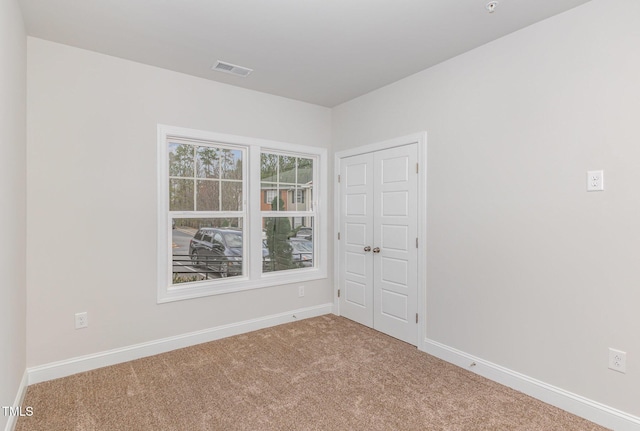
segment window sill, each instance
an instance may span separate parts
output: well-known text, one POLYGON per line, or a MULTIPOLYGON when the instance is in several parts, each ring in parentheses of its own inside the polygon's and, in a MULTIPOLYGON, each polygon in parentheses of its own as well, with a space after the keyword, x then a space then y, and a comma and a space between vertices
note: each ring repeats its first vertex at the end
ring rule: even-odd
POLYGON ((327 279, 327 275, 326 271, 318 268, 311 268, 307 269, 263 274, 260 278, 251 280, 247 276, 224 280, 220 281, 219 279, 207 283, 199 282, 197 284, 187 283, 177 286, 168 288, 165 292, 159 292, 157 303, 159 304, 204 297, 231 293, 275 286, 327 279))

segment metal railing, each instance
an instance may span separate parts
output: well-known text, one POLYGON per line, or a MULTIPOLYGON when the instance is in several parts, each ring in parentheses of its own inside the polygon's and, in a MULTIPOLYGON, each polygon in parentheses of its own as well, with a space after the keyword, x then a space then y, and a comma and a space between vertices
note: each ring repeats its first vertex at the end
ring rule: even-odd
POLYGON ((179 277, 185 275, 199 276, 204 279, 241 275, 242 271, 242 260, 235 260, 231 261, 224 256, 200 255, 194 258, 188 255, 174 255, 172 260, 173 262, 173 267, 172 271, 175 277, 179 277))
MULTIPOLYGON (((172 260, 172 271, 174 280, 174 284, 183 282, 196 281, 242 275, 243 267, 243 260, 230 260, 227 256, 204 255, 199 255, 192 257, 189 255, 173 255, 172 260)), ((292 256, 294 265, 291 269, 301 268, 313 266, 312 259, 307 260, 303 259, 304 253, 293 253, 292 256)), ((276 263, 267 256, 263 256, 263 261, 262 266, 263 272, 274 272, 276 263)))

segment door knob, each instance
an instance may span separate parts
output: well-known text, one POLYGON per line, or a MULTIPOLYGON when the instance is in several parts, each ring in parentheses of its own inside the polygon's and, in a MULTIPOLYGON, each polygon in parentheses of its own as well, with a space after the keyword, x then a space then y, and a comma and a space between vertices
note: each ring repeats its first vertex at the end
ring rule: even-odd
POLYGON ((364 251, 367 252, 371 251, 371 247, 370 246, 366 246, 365 248, 364 246, 364 251))
POLYGON ((378 253, 380 252, 380 248, 379 247, 375 247, 373 250, 373 253, 378 253))

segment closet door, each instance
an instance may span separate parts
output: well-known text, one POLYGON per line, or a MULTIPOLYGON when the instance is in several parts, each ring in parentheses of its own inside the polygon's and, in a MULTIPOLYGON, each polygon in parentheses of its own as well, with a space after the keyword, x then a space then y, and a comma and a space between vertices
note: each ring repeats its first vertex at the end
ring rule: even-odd
POLYGON ((417 191, 417 144, 379 151, 374 154, 374 260, 373 264, 374 274, 373 280, 374 294, 374 329, 415 345, 417 344, 417 229, 418 196, 417 191))
POLYGON ((412 344, 417 344, 417 214, 417 144, 413 144, 341 159, 340 188, 341 212, 340 217, 340 252, 338 264, 340 268, 340 311, 343 316, 412 344))
POLYGON ((340 261, 336 264, 340 265, 340 312, 343 316, 369 327, 373 327, 373 255, 371 251, 373 242, 373 154, 370 153, 341 159, 340 183, 341 203, 340 226, 340 261))

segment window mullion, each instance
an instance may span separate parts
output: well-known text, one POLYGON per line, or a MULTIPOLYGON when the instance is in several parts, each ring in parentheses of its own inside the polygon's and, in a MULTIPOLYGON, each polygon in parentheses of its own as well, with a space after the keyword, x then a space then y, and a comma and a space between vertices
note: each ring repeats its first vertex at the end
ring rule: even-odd
POLYGON ((193 175, 193 207, 194 211, 197 211, 198 207, 197 206, 197 176, 198 178, 197 171, 197 148, 194 144, 193 147, 193 170, 194 168, 193 175))
POLYGON ((246 164, 248 169, 247 178, 248 184, 247 186, 248 190, 245 196, 246 201, 247 223, 250 230, 250 239, 249 250, 254 252, 250 253, 249 259, 250 259, 249 271, 250 279, 254 280, 260 278, 262 271, 262 220, 259 210, 261 206, 261 148, 258 146, 250 146, 248 149, 248 155, 249 163, 246 164))

